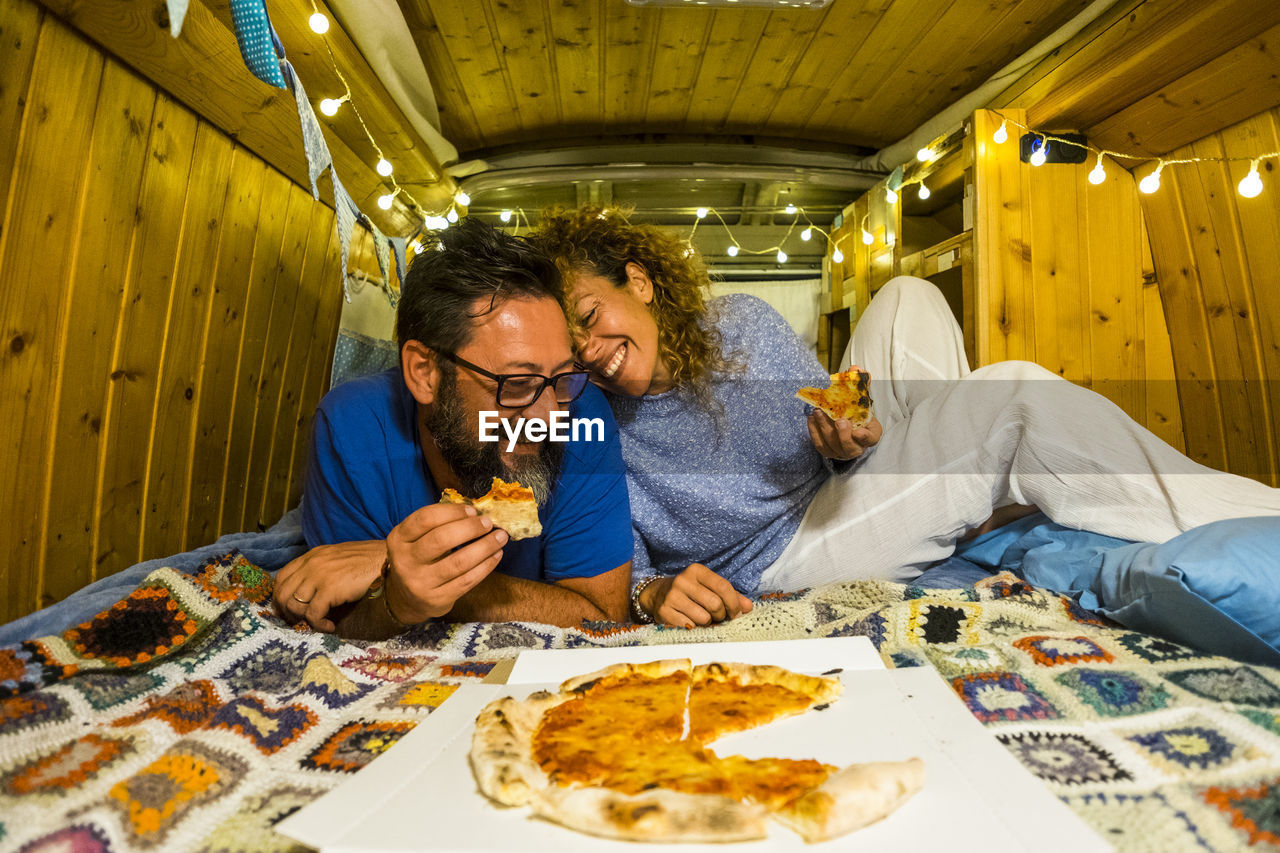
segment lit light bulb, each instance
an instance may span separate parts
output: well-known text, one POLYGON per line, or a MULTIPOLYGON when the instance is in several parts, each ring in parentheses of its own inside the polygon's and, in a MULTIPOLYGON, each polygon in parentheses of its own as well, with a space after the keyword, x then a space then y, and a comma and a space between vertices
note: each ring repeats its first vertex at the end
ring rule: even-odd
POLYGON ((874 235, 864 227, 861 233, 861 238, 864 245, 871 246, 874 242, 874 235))
POLYGON ((394 194, 383 194, 378 198, 377 203, 382 210, 388 210, 391 208, 394 198, 394 194))
POLYGON ((1007 119, 1002 121, 1000 127, 994 133, 992 138, 995 143, 1000 144, 1006 142, 1008 138, 1007 125, 1007 119))
POLYGON ((727 255, 731 257, 736 257, 739 253, 739 247, 736 245, 730 245, 726 251, 727 255))
POLYGON ((309 17, 308 22, 311 29, 317 34, 323 34, 327 32, 330 26, 328 18, 323 14, 317 11, 309 17))
POLYGON ((448 223, 452 224, 458 222, 459 216, 456 209, 451 208, 447 213, 445 217, 448 223))
POLYGON ((1160 189, 1160 174, 1164 166, 1162 161, 1154 171, 1142 179, 1139 184, 1139 188, 1143 193, 1150 194, 1154 193, 1160 189))
POLYGON ((1251 166, 1251 170, 1245 178, 1241 180, 1238 186, 1238 190, 1241 196, 1248 198, 1255 198, 1260 194, 1263 188, 1262 180, 1258 171, 1258 160, 1253 160, 1251 166))
POLYGON ((785 209, 785 213, 790 214, 795 214, 798 210, 794 204, 788 204, 785 209))
POLYGON ((420 244, 414 244, 413 250, 415 255, 422 254, 424 251, 424 247, 420 244))
POLYGON ((933 153, 931 149, 927 147, 923 147, 917 151, 916 157, 919 162, 927 162, 933 158, 933 153))
POLYGON ((514 214, 510 209, 501 211, 500 216, 500 220, 505 223, 509 222, 514 214))
POLYGON ((886 202, 890 204, 895 204, 898 200, 898 194, 892 189, 886 189, 886 202))
POLYGON ((346 95, 338 99, 325 98, 320 103, 320 109, 323 114, 327 116, 334 116, 342 104, 348 99, 346 95))
POLYGON ((786 263, 788 259, 788 255, 784 251, 780 249, 777 254, 777 259, 778 263, 786 263))
POLYGON ((709 212, 708 208, 704 207, 699 207, 696 211, 696 218, 700 220, 706 217, 709 212))
POLYGON ((1043 165, 1047 159, 1048 142, 1039 141, 1036 145, 1029 159, 1030 164, 1037 167, 1043 165))
POLYGON ((834 249, 831 259, 835 263, 842 263, 844 259, 844 255, 839 248, 834 249))
POLYGON ((455 202, 460 206, 467 207, 471 202, 471 198, 465 191, 459 190, 455 197, 455 202))
POLYGON ((442 230, 448 228, 449 222, 445 217, 437 215, 429 215, 425 217, 425 224, 428 229, 433 230, 442 230))
POLYGON ((392 175, 393 167, 391 163, 384 158, 381 158, 376 165, 376 170, 378 174, 384 177, 392 175))
POLYGON ((1102 162, 1103 156, 1100 152, 1095 166, 1088 175, 1088 179, 1091 184, 1098 185, 1102 183, 1106 178, 1106 173, 1102 162))
POLYGON ((812 234, 812 230, 810 227, 806 227, 800 234, 801 240, 805 241, 807 242, 811 240, 812 234))
POLYGON ((922 181, 919 187, 918 196, 922 201, 930 197, 931 193, 927 186, 922 181))

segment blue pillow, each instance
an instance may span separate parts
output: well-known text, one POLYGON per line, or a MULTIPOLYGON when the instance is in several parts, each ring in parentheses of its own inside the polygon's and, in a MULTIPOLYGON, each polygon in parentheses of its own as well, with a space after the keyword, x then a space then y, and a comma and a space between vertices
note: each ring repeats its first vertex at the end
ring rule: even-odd
MULTIPOLYGON (((1261 517, 1221 521, 1197 527, 1162 544, 1136 543, 1103 552, 1089 584, 1081 589, 1079 600, 1083 607, 1094 609, 1127 626, 1159 634, 1200 649, 1238 659, 1274 666, 1280 665, 1280 517, 1261 517)), ((1029 583, 1040 583, 1028 575, 1029 583)))
POLYGON ((1039 512, 960 545, 955 556, 998 570, 1008 569, 1034 585, 1074 597, 1083 606, 1130 628, 1162 636, 1204 651, 1267 665, 1280 665, 1280 518, 1268 517, 1227 520, 1203 525, 1163 543, 1135 543, 1056 525, 1039 512))

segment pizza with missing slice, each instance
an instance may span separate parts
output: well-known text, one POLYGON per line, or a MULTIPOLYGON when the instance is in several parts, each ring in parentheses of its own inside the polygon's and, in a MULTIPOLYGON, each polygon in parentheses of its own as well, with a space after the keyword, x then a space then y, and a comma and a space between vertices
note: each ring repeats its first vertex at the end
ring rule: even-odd
POLYGON ((504 697, 488 704, 477 718, 469 760, 482 794, 505 806, 530 806, 533 814, 585 833, 624 840, 660 842, 723 842, 764 838, 770 816, 812 842, 833 838, 886 817, 920 789, 925 778, 920 759, 838 767, 811 759, 721 757, 708 747, 716 738, 824 707, 838 698, 842 685, 838 678, 806 676, 773 666, 715 663, 694 667, 685 659, 642 664, 622 664, 563 682, 558 692, 538 691, 523 699, 504 697))
POLYGON ((872 402, 869 392, 869 374, 855 365, 843 372, 831 376, 831 386, 826 389, 811 387, 801 388, 795 396, 823 411, 834 420, 848 419, 854 429, 866 425, 872 418, 872 402))
POLYGON ((479 498, 470 499, 451 488, 443 489, 441 503, 467 504, 475 507, 480 514, 490 516, 495 526, 505 530, 512 541, 539 536, 542 531, 536 500, 532 490, 516 482, 508 483, 494 476, 490 491, 479 498))

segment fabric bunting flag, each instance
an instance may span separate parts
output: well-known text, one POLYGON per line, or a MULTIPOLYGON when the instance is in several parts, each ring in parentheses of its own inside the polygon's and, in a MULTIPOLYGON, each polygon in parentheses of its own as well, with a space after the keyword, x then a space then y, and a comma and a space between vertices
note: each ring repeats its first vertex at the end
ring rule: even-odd
POLYGON ((178 37, 183 25, 189 4, 189 0, 167 0, 167 8, 171 35, 174 39, 178 37))
POLYGON ((230 0, 230 7, 236 36, 246 67, 262 81, 278 88, 286 88, 286 83, 280 68, 281 53, 277 54, 276 43, 264 0, 230 0))
POLYGON ((402 237, 390 237, 389 240, 393 252, 398 280, 402 287, 407 271, 406 258, 407 240, 402 237))
POLYGON ((373 234, 376 255, 382 279, 383 287, 386 292, 391 293, 390 280, 391 245, 388 239, 366 215, 364 222, 373 234))
POLYGON ((900 165, 891 173, 887 180, 887 189, 896 193, 901 188, 904 175, 902 166, 900 165))
POLYGON ((348 286, 348 267, 349 249, 356 219, 363 216, 339 179, 336 170, 330 170, 334 195, 335 221, 340 245, 341 265, 344 296, 347 302, 351 302, 351 295, 348 286))
POLYGON ((295 98, 300 120, 305 152, 308 162, 309 175, 314 199, 319 200, 319 193, 317 182, 326 169, 332 167, 332 158, 324 138, 322 130, 315 115, 302 83, 288 60, 281 60, 281 65, 295 98))

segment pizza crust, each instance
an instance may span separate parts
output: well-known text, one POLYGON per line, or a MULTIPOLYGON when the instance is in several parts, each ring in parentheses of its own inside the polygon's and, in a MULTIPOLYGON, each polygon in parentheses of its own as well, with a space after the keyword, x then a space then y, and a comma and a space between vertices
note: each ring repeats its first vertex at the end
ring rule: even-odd
POLYGON ((631 795, 604 788, 571 788, 549 786, 538 791, 531 801, 533 813, 567 827, 589 834, 622 840, 656 842, 727 842, 752 840, 765 837, 767 830, 767 812, 764 807, 716 795, 692 794, 659 788, 631 795))
POLYGON ((522 700, 506 697, 489 702, 477 718, 469 760, 481 792, 503 805, 516 806, 527 804, 535 791, 548 787, 550 781, 533 759, 532 750, 533 736, 545 711, 574 698, 570 695, 539 691, 522 700))
POLYGON ((896 810, 922 788, 925 780, 924 762, 917 757, 906 761, 859 764, 851 765, 832 775, 823 784, 774 813, 775 818, 798 833, 808 842, 829 840, 880 820, 896 810))
POLYGON ((533 491, 517 483, 508 483, 495 476, 489 492, 473 501, 450 487, 443 490, 440 502, 474 506, 480 514, 491 517, 495 527, 499 527, 506 531, 512 541, 539 536, 543 532, 533 491))

